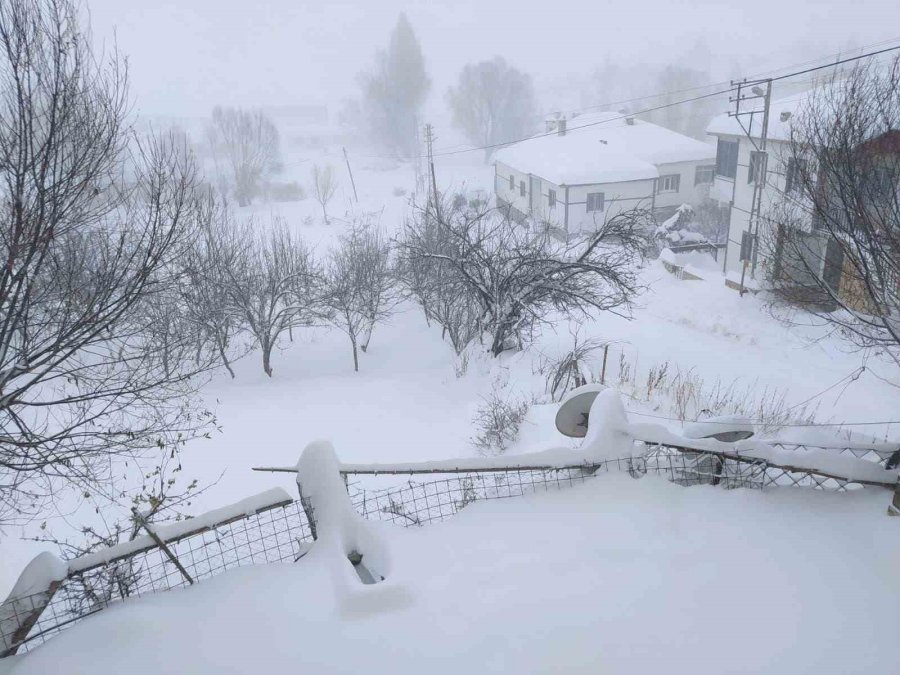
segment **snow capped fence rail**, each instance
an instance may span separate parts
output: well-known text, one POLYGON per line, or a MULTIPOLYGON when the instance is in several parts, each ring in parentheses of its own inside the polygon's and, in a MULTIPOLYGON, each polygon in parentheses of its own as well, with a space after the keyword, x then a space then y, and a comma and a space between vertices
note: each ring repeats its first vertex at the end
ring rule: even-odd
MULTIPOLYGON (((119 601, 190 584, 183 573, 151 536, 143 536, 63 563, 49 553, 43 554, 62 566, 62 574, 55 570, 53 584, 29 583, 27 590, 20 582, 0 608, 0 658, 40 643, 70 625, 119 601)), ((273 562, 292 562, 303 553, 312 536, 305 511, 283 489, 277 488, 191 519, 153 527, 154 533, 177 559, 194 581, 209 578, 234 567, 273 562)), ((30 565, 21 577, 29 576, 30 565)))
POLYGON ((473 458, 404 464, 343 464, 326 452, 331 459, 270 470, 297 473, 302 500, 295 500, 278 488, 189 520, 153 527, 151 534, 63 563, 50 554, 42 554, 23 574, 12 595, 0 607, 0 658, 27 649, 80 620, 124 599, 187 585, 241 565, 297 561, 316 537, 315 501, 319 501, 327 518, 317 526, 334 532, 330 540, 339 557, 347 557, 361 579, 377 584, 383 577, 362 566, 372 563, 378 572, 385 569, 378 543, 349 507, 368 520, 389 521, 409 528, 448 519, 472 503, 551 491, 583 483, 611 472, 626 472, 634 478, 655 474, 678 484, 760 489, 772 486, 794 486, 837 491, 875 486, 893 489, 897 484, 897 471, 881 465, 896 446, 833 448, 824 449, 792 443, 725 442, 676 436, 647 425, 628 425, 610 396, 593 410, 608 407, 607 425, 588 434, 583 449, 560 449, 514 457, 473 458), (606 458, 590 449, 596 444, 621 455, 606 458), (378 481, 395 481, 398 474, 410 475, 404 483, 380 487, 378 481), (637 441, 630 432, 641 431, 646 439, 637 441), (412 480, 412 475, 430 475, 426 481, 412 480))

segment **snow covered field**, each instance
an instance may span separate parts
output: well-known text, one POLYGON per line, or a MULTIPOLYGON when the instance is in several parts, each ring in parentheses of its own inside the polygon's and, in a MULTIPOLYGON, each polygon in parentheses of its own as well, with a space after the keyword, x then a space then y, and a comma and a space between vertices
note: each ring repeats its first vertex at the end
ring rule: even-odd
POLYGON ((785 488, 768 492, 678 486, 650 476, 636 481, 625 475, 607 475, 560 492, 472 505, 450 521, 420 529, 382 528, 392 564, 387 581, 348 595, 335 594, 333 571, 312 555, 295 564, 239 569, 191 588, 143 598, 100 613, 58 636, 26 656, 0 663, 0 672, 18 675, 61 672, 100 675, 126 673, 431 673, 490 672, 545 673, 863 673, 889 671, 900 608, 896 571, 900 553, 895 523, 884 516, 884 492, 829 494, 785 488))
MULTIPOLYGON (((278 672, 306 667, 313 672, 381 671, 492 672, 860 672, 884 663, 900 617, 900 586, 892 575, 900 558, 900 541, 885 514, 887 493, 832 495, 783 490, 765 494, 672 486, 657 480, 609 476, 567 493, 476 505, 448 523, 413 532, 389 530, 395 573, 388 582, 407 589, 409 606, 352 617, 334 604, 325 570, 308 563, 237 571, 188 590, 148 598, 102 613, 17 662, 10 672, 278 672)), ((495 360, 473 352, 466 375, 457 377, 454 352, 413 305, 407 305, 378 329, 355 374, 348 340, 330 327, 304 330, 273 356, 274 378, 264 375, 256 352, 236 364, 236 379, 219 374, 203 392, 221 424, 221 433, 188 444, 183 453, 184 475, 214 486, 194 501, 199 513, 290 480, 249 471, 256 465, 293 465, 303 447, 314 438, 329 438, 344 462, 425 460, 474 455, 471 420, 482 399, 496 386, 533 403, 512 454, 573 444, 552 427, 557 407, 546 394, 540 363, 571 348, 573 327, 563 320, 547 326, 531 349, 495 360)), ((613 341, 608 374, 618 376, 620 353, 634 370, 632 390, 638 393, 649 369, 664 365, 712 381, 783 397, 788 407, 810 401, 819 422, 896 421, 900 394, 890 381, 895 375, 872 355, 867 361, 811 328, 791 328, 773 320, 761 299, 729 291, 715 274, 702 281, 679 281, 655 261, 641 275, 646 287, 630 320, 608 314, 582 325, 578 337, 613 341)), ((326 226, 313 199, 287 204, 261 204, 242 210, 264 226, 270 214, 279 214, 321 253, 329 248, 350 209, 379 213, 388 232, 400 227, 414 183, 412 166, 359 157, 351 152, 361 205, 352 204, 345 173, 326 226)), ((491 191, 493 171, 477 154, 438 162, 438 175, 446 185, 491 191)), ((6 592, 30 557, 47 546, 19 541, 13 530, 0 542, 0 596, 6 592)), ((671 416, 671 410, 637 396, 626 404, 636 421, 679 423, 640 415, 671 416)), ((307 182, 312 163, 331 161, 340 172, 338 147, 289 166, 287 178, 307 182)), ((900 437, 900 424, 846 427, 882 439, 900 437)), ((79 525, 81 512, 47 520, 51 526, 79 525)))

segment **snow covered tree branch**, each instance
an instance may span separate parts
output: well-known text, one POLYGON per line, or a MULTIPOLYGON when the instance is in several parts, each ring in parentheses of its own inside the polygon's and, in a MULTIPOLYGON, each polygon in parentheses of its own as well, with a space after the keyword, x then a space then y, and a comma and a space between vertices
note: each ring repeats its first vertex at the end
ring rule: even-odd
POLYGON ((582 240, 563 243, 556 241, 547 229, 536 225, 525 226, 512 219, 507 209, 491 208, 482 201, 458 198, 446 201, 438 210, 431 206, 419 207, 407 223, 399 245, 406 263, 406 279, 414 281, 416 293, 425 298, 438 296, 444 284, 459 288, 479 309, 478 323, 491 335, 490 351, 495 357, 505 350, 521 345, 525 334, 555 311, 570 315, 601 311, 627 312, 630 302, 640 290, 637 275, 652 217, 648 212, 638 209, 621 213, 598 225, 595 231, 582 240), (417 277, 408 270, 418 270, 417 277))

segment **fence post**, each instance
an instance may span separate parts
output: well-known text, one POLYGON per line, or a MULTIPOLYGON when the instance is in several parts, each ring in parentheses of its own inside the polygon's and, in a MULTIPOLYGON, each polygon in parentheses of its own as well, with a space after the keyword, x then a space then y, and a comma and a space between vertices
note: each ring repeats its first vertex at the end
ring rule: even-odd
POLYGON ((888 505, 887 514, 890 516, 900 516, 900 481, 899 479, 896 487, 895 487, 892 498, 892 502, 888 505))
POLYGON ((6 600, 0 606, 0 658, 15 654, 68 574, 68 565, 50 552, 43 552, 34 558, 24 569, 6 600))
POLYGON ((176 567, 189 584, 193 585, 194 581, 190 575, 172 551, 160 537, 154 532, 145 518, 141 515, 137 509, 133 507, 132 510, 133 515, 138 524, 144 529, 156 544, 176 567))

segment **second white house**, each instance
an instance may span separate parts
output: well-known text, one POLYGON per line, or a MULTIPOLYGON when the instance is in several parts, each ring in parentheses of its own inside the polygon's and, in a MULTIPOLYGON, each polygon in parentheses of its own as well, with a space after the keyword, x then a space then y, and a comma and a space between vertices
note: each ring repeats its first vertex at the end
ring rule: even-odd
POLYGON ((715 147, 657 125, 610 112, 581 115, 570 119, 548 120, 547 133, 504 148, 495 154, 495 193, 499 203, 509 205, 523 216, 530 215, 568 232, 586 231, 619 212, 639 206, 651 209, 664 219, 683 203, 695 205, 706 199, 715 173, 715 147))

